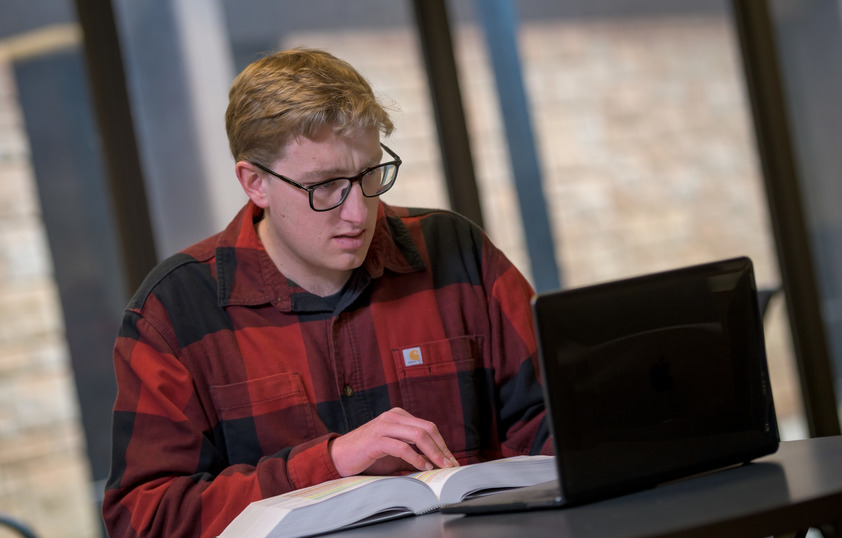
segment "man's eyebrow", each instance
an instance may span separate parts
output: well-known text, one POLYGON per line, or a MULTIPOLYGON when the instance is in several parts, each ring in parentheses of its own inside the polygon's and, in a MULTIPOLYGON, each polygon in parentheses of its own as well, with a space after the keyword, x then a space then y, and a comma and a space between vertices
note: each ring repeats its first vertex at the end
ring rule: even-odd
POLYGON ((316 182, 343 177, 350 177, 358 174, 370 168, 378 165, 382 160, 382 153, 372 158, 358 171, 349 175, 345 170, 337 168, 333 168, 317 169, 304 172, 297 181, 304 182, 316 182))
POLYGON ((301 174, 300 179, 301 182, 310 181, 315 182, 340 177, 344 177, 344 171, 334 168, 329 169, 318 169, 310 170, 301 174))

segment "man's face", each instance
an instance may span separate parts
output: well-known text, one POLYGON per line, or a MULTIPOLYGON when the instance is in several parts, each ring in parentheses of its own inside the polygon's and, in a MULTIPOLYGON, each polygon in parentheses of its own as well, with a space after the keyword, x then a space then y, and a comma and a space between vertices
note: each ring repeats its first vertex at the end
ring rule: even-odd
MULTIPOLYGON (((317 212, 310 208, 308 193, 268 174, 264 174, 263 187, 265 194, 264 201, 257 204, 265 208, 265 217, 258 225, 258 232, 271 258, 285 275, 309 291, 321 295, 337 292, 350 276, 352 270, 363 263, 372 239, 377 216, 378 198, 364 198, 358 182, 353 184, 343 204, 329 211, 317 212)), ((266 165, 272 170, 306 186, 321 181, 338 177, 353 177, 365 169, 380 163, 382 152, 379 142, 379 132, 375 129, 358 131, 346 136, 338 136, 326 127, 313 138, 302 137, 287 144, 282 158, 266 165)))

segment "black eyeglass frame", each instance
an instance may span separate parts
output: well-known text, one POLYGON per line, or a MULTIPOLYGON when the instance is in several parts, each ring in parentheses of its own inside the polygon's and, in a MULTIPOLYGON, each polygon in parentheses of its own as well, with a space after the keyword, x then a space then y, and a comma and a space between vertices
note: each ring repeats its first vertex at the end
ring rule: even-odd
POLYGON ((358 174, 352 177, 338 177, 329 179, 310 185, 304 185, 296 181, 275 172, 259 163, 251 161, 251 164, 259 168, 265 172, 295 187, 308 192, 309 203, 312 210, 319 212, 324 212, 332 210, 342 205, 346 199, 354 183, 360 182, 362 194, 369 198, 377 197, 388 191, 394 185, 402 161, 398 155, 381 142, 380 145, 389 155, 393 160, 367 168, 358 174), (319 187, 338 180, 349 180, 350 184, 349 188, 345 190, 339 202, 331 207, 323 209, 317 209, 314 204, 313 194, 319 187), (376 169, 385 167, 390 165, 394 165, 395 169, 394 175, 386 188, 373 195, 366 194, 361 182, 365 175, 376 169))

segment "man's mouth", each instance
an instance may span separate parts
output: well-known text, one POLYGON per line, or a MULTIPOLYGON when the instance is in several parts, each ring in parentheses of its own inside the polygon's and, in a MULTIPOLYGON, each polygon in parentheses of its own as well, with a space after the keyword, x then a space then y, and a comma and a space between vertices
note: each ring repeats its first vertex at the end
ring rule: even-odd
POLYGON ((338 234, 333 238, 339 246, 344 249, 356 250, 362 248, 365 243, 365 230, 361 230, 354 232, 350 232, 343 234, 338 234))
POLYGON ((354 232, 350 232, 343 234, 339 234, 335 237, 342 238, 348 238, 352 239, 361 237, 364 233, 364 229, 359 231, 354 232))

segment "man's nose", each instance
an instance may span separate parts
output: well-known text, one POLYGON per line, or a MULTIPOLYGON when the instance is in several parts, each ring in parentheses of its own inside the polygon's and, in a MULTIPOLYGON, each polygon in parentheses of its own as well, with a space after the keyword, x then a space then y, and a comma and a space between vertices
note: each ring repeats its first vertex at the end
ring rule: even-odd
POLYGON ((365 220, 367 215, 368 209, 367 198, 363 195, 361 186, 359 182, 353 182, 345 200, 340 207, 341 215, 344 220, 355 222, 361 222, 365 220))

